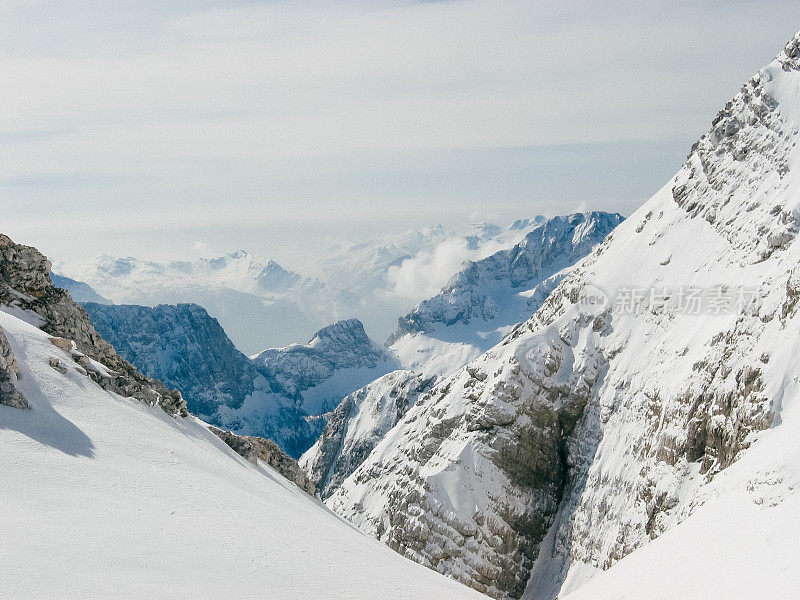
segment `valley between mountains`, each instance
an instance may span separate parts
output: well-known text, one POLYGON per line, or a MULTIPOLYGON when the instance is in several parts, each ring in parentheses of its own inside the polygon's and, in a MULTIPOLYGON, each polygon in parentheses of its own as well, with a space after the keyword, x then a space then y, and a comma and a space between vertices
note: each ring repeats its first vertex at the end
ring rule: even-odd
POLYGON ((800 157, 800 33, 720 110, 675 175, 631 216, 590 210, 560 216, 524 218, 506 227, 480 223, 461 230, 436 227, 337 249, 308 277, 244 251, 192 262, 159 263, 106 256, 81 264, 53 263, 34 248, 0 236, 0 452, 3 456, 0 585, 9 598, 69 597, 416 598, 590 599, 793 598, 800 589, 797 548, 800 474, 800 157), (412 266, 454 246, 462 259, 443 280, 404 290, 412 266))

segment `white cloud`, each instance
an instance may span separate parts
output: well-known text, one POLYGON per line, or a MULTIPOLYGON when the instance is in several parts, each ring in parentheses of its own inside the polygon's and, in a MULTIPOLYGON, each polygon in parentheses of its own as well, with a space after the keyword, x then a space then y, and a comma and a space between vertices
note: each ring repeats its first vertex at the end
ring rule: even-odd
POLYGON ((399 265, 388 268, 386 277, 387 283, 386 292, 388 296, 416 302, 436 295, 454 274, 461 270, 463 263, 481 259, 509 246, 509 244, 493 240, 486 241, 474 249, 469 249, 465 237, 454 236, 445 240, 430 250, 422 250, 412 257, 405 260, 399 265))
POLYGON ((391 267, 387 273, 388 287, 387 291, 390 295, 415 301, 435 295, 453 274, 458 271, 460 266, 469 255, 466 243, 463 238, 453 238, 441 243, 433 251, 423 250, 413 257, 405 260, 398 266, 391 267))

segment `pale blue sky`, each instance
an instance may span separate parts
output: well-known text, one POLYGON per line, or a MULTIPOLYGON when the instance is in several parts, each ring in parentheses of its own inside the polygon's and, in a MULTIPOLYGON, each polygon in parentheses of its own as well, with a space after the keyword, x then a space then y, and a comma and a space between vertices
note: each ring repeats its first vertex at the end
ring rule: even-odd
POLYGON ((667 181, 723 103, 800 28, 800 2, 502 2, 474 0, 447 2, 374 2, 0 2, 0 230, 61 260, 109 253, 159 259, 192 257, 195 241, 220 252, 241 248, 265 254, 291 266, 305 248, 441 222, 459 224, 478 219, 504 223, 525 215, 565 213, 583 207, 630 212, 667 181))

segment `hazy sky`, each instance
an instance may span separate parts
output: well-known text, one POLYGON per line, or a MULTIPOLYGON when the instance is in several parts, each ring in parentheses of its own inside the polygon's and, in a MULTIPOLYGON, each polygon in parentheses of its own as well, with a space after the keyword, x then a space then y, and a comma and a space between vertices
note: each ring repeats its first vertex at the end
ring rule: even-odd
POLYGON ((795 1, 511 2, 472 0, 444 2, 112 1, 55 3, 0 0, 0 230, 61 260, 106 253, 159 259, 192 256, 202 245, 219 252, 242 248, 269 255, 291 266, 302 252, 340 238, 355 239, 432 224, 492 220, 503 223, 525 216, 566 213, 579 208, 613 209, 628 214, 667 181, 717 112, 751 74, 769 61, 800 26, 800 3, 795 1))

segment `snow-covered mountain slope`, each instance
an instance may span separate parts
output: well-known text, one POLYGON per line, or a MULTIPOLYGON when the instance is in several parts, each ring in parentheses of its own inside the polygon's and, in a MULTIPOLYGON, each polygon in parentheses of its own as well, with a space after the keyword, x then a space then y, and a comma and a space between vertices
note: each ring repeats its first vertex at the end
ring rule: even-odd
POLYGON ((583 258, 623 220, 622 215, 600 212, 588 212, 542 220, 515 247, 500 251, 479 261, 471 262, 451 279, 439 294, 419 304, 407 315, 399 319, 398 328, 388 342, 405 367, 426 374, 445 375, 459 368, 498 343, 512 327, 531 316, 574 264, 583 258))
POLYGON ((190 411, 207 419, 222 405, 237 409, 253 391, 260 374, 251 360, 236 349, 218 322, 201 307, 193 304, 159 305, 153 308, 133 305, 104 305, 84 302, 83 306, 99 333, 113 345, 116 351, 144 373, 181 391, 190 411))
POLYGON ((405 559, 352 528, 262 462, 255 466, 237 455, 193 417, 175 418, 159 409, 99 388, 95 381, 71 368, 61 372, 50 365, 51 357, 66 365, 74 363, 70 353, 51 345, 48 334, 6 312, 0 311, 0 323, 19 366, 18 390, 31 402, 29 411, 0 405, 0 456, 3 466, 0 520, 0 576, 3 597, 21 600, 44 598, 266 598, 279 599, 314 598, 349 599, 398 598, 477 599, 480 595, 405 559))
MULTIPOLYGON (((800 244, 797 239, 800 204, 800 34, 777 59, 747 82, 694 147, 679 173, 561 282, 532 318, 512 331, 502 343, 438 384, 408 412, 326 502, 338 512, 405 555, 494 596, 546 598, 567 594, 633 552, 615 579, 611 571, 581 598, 621 597, 612 587, 629 573, 639 579, 625 583, 633 592, 650 590, 635 566, 673 552, 664 565, 650 564, 645 572, 664 582, 686 563, 675 544, 691 545, 726 527, 743 533, 736 547, 714 543, 735 565, 747 564, 752 548, 770 547, 758 525, 775 534, 778 549, 800 534, 798 521, 787 517, 796 505, 800 395, 800 313, 800 244), (637 558, 638 549, 665 533, 670 537, 637 558), (706 519, 716 506, 732 508, 728 516, 706 519), (738 516, 754 516, 754 524, 738 528, 738 516)), ((796 589, 797 575, 784 569, 786 560, 756 561, 761 571, 741 568, 724 588, 741 599, 761 581, 764 589, 796 589)), ((663 588, 661 597, 681 596, 663 588)))
POLYGON ((379 378, 346 397, 328 417, 323 431, 313 446, 303 454, 299 462, 301 467, 311 479, 322 497, 327 498, 359 466, 388 431, 392 429, 414 403, 433 383, 434 377, 422 377, 410 371, 398 370, 379 378))
POLYGON ((690 598, 752 599, 756 598, 789 599, 796 597, 800 584, 797 543, 798 535, 797 516, 800 512, 800 446, 796 443, 800 432, 796 414, 789 416, 784 412, 785 421, 731 466, 717 476, 706 492, 706 500, 684 521, 645 546, 631 554, 572 593, 563 596, 564 600, 620 600, 632 598, 639 600, 683 600, 690 598))
POLYGON ((57 287, 67 290, 75 301, 80 303, 87 302, 92 302, 100 304, 112 304, 112 302, 98 293, 86 283, 72 279, 68 277, 52 273, 50 275, 52 283, 57 287))
POLYGON ((200 306, 189 304, 156 306, 114 305, 110 306, 88 303, 83 305, 97 329, 121 354, 144 373, 180 390, 190 410, 210 423, 241 434, 267 437, 274 440, 291 456, 298 457, 313 444, 324 426, 324 414, 332 410, 348 394, 399 366, 389 351, 369 339, 359 320, 340 321, 317 332, 308 344, 266 350, 250 359, 237 350, 218 322, 200 306))
POLYGON ((131 258, 115 258, 104 255, 84 264, 59 264, 59 271, 89 284, 101 294, 119 304, 135 304, 149 306, 161 304, 195 303, 202 306, 221 323, 234 342, 243 352, 254 353, 268 347, 285 345, 311 336, 315 330, 334 320, 352 314, 346 309, 356 302, 345 293, 318 280, 306 278, 284 269, 274 261, 240 251, 216 258, 163 264, 131 258))

